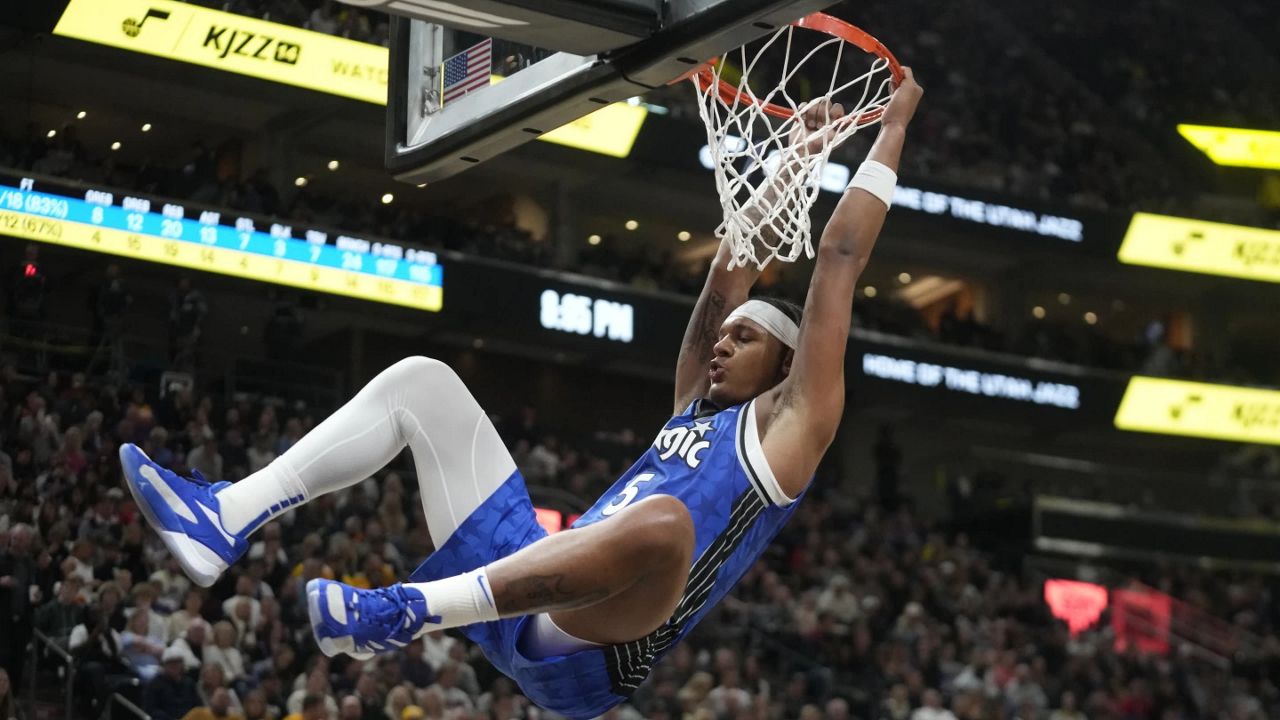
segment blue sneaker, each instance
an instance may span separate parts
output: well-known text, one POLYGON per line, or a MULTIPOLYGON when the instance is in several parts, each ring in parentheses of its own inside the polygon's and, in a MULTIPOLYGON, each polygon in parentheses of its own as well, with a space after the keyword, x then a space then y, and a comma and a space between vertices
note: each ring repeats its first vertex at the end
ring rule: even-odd
POLYGON ((247 531, 238 535, 227 532, 220 520, 220 505, 215 493, 231 484, 223 481, 212 485, 196 472, 196 478, 185 478, 152 462, 142 450, 132 443, 120 446, 119 456, 126 481, 138 507, 179 562, 188 576, 199 586, 211 587, 222 572, 242 556, 248 548, 247 531))
POLYGON ((308 581, 306 588, 308 606, 313 632, 320 649, 329 657, 344 653, 361 660, 369 659, 377 653, 404 647, 417 636, 423 634, 423 626, 428 623, 440 625, 441 616, 431 616, 424 596, 418 591, 399 584, 386 588, 363 590, 338 582, 318 578, 308 581))

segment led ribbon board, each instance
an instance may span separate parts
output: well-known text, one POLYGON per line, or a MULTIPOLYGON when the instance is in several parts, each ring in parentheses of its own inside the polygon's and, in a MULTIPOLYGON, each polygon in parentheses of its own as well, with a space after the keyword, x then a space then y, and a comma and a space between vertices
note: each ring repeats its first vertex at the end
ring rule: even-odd
POLYGON ((1123 263, 1177 270, 1234 277, 1267 282, 1280 282, 1280 231, 1135 212, 1117 255, 1123 263))
POLYGON ((20 179, 16 187, 0 176, 0 234, 79 249, 154 262, 429 311, 440 311, 443 299, 442 268, 432 252, 323 232, 318 230, 297 230, 287 225, 271 224, 264 233, 251 218, 240 217, 227 224, 218 212, 190 210, 176 204, 165 204, 142 198, 115 195, 112 191, 88 189, 81 198, 37 190, 32 179, 20 179))
POLYGON ((1211 126, 1179 124, 1177 130, 1187 141, 1202 151, 1217 165, 1272 169, 1280 169, 1280 132, 1211 126))
POLYGON ((1115 416, 1115 427, 1125 430, 1198 437, 1242 442, 1280 444, 1280 391, 1257 389, 1138 376, 1134 376, 1130 381, 1115 416))
POLYGON ((54 30, 54 34, 101 44, 379 104, 386 104, 388 52, 387 48, 171 0, 71 0, 54 30))

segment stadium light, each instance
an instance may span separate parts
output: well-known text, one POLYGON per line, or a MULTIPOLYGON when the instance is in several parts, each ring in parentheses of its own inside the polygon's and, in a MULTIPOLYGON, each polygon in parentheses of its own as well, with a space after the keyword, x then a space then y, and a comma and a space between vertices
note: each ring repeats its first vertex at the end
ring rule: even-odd
POLYGON ((121 143, 118 141, 116 141, 112 143, 110 147, 112 151, 118 151, 121 147, 121 143))
POLYGON ((85 119, 87 115, 86 111, 81 110, 77 113, 76 118, 81 120, 85 119))
POLYGON ((1037 319, 1044 319, 1046 315, 1046 311, 1044 307, 1040 306, 1035 306, 1032 310, 1032 315, 1037 319))
POLYGON ((912 277, 909 273, 905 272, 901 272, 898 276, 898 281, 902 284, 908 284, 912 281, 912 277))
POLYGON ((335 171, 339 169, 340 164, 338 160, 334 159, 335 160, 330 160, 327 164, 328 169, 331 171, 335 171))
POLYGON ((141 127, 141 132, 147 133, 151 131, 152 127, 152 123, 146 122, 141 127))
POLYGON ((683 230, 677 233, 677 237, 679 241, 684 242, 688 242, 691 238, 691 233, 687 231, 683 230))
POLYGON ((1280 132, 1187 124, 1179 124, 1176 129, 1188 142, 1206 154, 1217 165, 1269 169, 1280 169, 1280 132))
POLYGON ((1096 325, 1098 321, 1098 317, 1095 312, 1089 311, 1084 314, 1084 319, 1087 324, 1092 325, 1096 325))
POLYGON ((600 244, 602 240, 601 236, 597 234, 590 234, 587 239, 588 244, 595 246, 600 244))
POLYGON ((876 297, 878 291, 877 291, 876 287, 868 285, 864 289, 864 293, 865 297, 870 298, 876 297))
POLYGON ((1065 306, 1070 304, 1072 299, 1070 294, 1065 292, 1060 292, 1057 297, 1059 303, 1065 306))
POLYGON ((304 176, 300 176, 295 179, 294 183, 296 187, 305 187, 308 183, 308 179, 304 176))
POLYGON ((391 193, 386 193, 382 195, 381 200, 382 204, 387 205, 391 204, 394 200, 394 195, 391 193))
POLYGON ((626 221, 624 225, 625 228, 630 231, 634 231, 638 229, 639 225, 638 221, 632 219, 626 221))
POLYGON ((49 138, 53 138, 57 135, 57 131, 53 129, 52 129, 47 132, 47 137, 49 138))

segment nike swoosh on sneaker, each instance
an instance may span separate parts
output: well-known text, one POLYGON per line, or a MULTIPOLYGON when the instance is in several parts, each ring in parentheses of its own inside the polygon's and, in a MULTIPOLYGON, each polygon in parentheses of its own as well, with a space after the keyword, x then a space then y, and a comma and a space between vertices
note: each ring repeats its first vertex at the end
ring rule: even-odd
POLYGON ((238 539, 226 532, 222 525, 218 514, 200 502, 195 502, 195 504, 208 518, 210 522, 218 531, 227 542, 230 545, 234 546, 238 539))

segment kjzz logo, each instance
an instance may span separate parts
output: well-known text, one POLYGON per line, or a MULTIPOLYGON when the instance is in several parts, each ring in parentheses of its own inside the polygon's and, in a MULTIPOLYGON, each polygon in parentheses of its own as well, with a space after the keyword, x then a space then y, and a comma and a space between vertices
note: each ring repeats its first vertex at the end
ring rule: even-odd
POLYGON ((268 60, 289 65, 297 65, 301 51, 300 45, 268 36, 227 27, 211 26, 208 31, 202 47, 213 47, 219 59, 223 59, 232 54, 262 60, 268 60))
POLYGON ((144 25, 149 19, 154 18, 160 21, 166 20, 170 17, 170 13, 166 11, 150 8, 141 20, 134 18, 128 18, 122 22, 122 30, 126 36, 133 38, 137 37, 140 33, 144 25))

